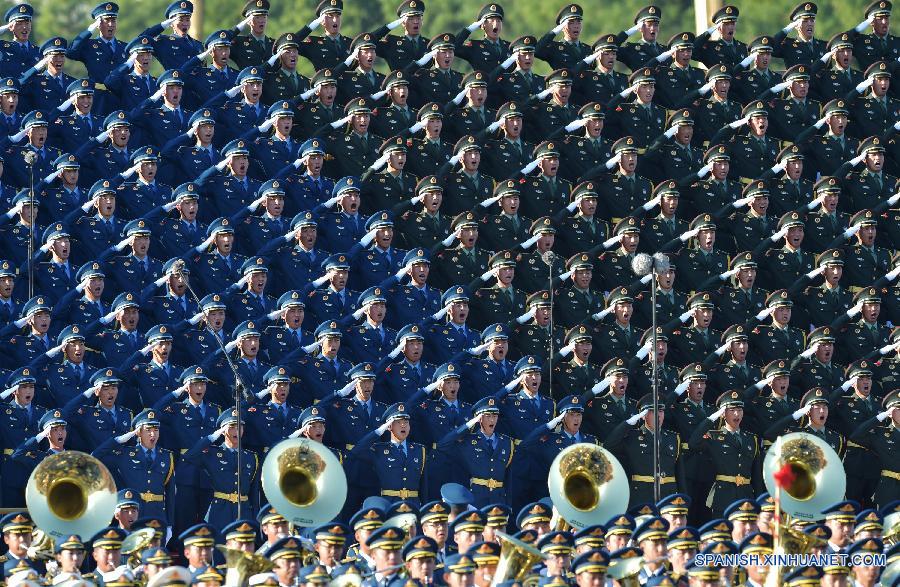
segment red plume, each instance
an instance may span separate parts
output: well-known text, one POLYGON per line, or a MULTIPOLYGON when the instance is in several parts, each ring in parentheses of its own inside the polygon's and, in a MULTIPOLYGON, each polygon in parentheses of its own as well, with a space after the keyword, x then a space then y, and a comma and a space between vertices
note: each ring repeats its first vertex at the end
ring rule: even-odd
POLYGON ((785 464, 777 471, 772 475, 778 487, 783 488, 790 487, 796 479, 796 475, 789 464, 785 464))

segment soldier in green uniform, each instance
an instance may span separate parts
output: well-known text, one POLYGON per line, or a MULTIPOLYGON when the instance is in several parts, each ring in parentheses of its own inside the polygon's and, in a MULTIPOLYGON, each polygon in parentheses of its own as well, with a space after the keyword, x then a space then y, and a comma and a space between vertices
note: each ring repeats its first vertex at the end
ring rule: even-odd
POLYGON ((758 367, 750 363, 747 359, 749 352, 749 340, 747 328, 742 324, 735 324, 726 329, 722 336, 722 344, 727 346, 725 350, 729 355, 728 361, 714 369, 712 375, 716 389, 745 389, 754 384, 761 379, 761 373, 758 367))
POLYGON ((338 103, 344 103, 353 98, 360 96, 369 97, 380 90, 385 80, 385 75, 374 70, 376 55, 376 39, 371 33, 362 33, 354 37, 350 45, 350 54, 354 56, 354 60, 357 64, 354 69, 342 71, 338 80, 338 90, 337 99, 338 103))
POLYGON ((696 37, 694 48, 694 59, 709 67, 719 63, 732 67, 741 62, 747 55, 747 45, 735 39, 736 24, 739 16, 739 8, 728 4, 716 11, 711 18, 713 25, 703 33, 696 37), (712 31, 718 31, 717 40, 711 40, 712 31))
POLYGON ((692 57, 695 35, 690 32, 681 32, 672 36, 668 42, 669 50, 675 50, 671 65, 667 68, 659 68, 654 75, 660 80, 655 100, 658 104, 669 110, 676 109, 681 105, 685 96, 701 87, 705 82, 705 76, 702 69, 690 65, 692 57))
POLYGON ((627 87, 627 76, 614 69, 618 57, 619 45, 616 35, 612 34, 602 34, 592 46, 593 54, 597 56, 595 60, 595 66, 593 70, 583 68, 575 78, 573 93, 575 102, 586 104, 592 102, 606 104, 627 87))
POLYGON ((379 210, 389 210, 408 201, 414 196, 418 178, 406 172, 407 152, 406 142, 400 135, 384 141, 379 148, 379 153, 387 159, 384 170, 364 178, 362 189, 364 195, 361 199, 361 211, 366 214, 372 214, 379 210))
POLYGON ((777 154, 777 165, 766 174, 774 175, 776 167, 784 167, 783 175, 769 182, 770 198, 770 207, 769 214, 778 218, 790 211, 796 210, 811 200, 814 185, 808 180, 804 179, 805 164, 803 153, 799 145, 795 144, 784 148, 777 154))
POLYGON ((634 217, 627 217, 620 220, 613 229, 613 236, 620 237, 620 246, 613 251, 607 251, 599 254, 595 264, 599 279, 594 282, 596 288, 602 291, 610 291, 617 287, 629 285, 633 280, 631 265, 638 248, 640 236, 640 224, 634 217))
MULTIPOLYGON (((637 376, 632 384, 632 397, 640 397, 652 393, 653 381, 653 373, 652 360, 649 356, 652 351, 652 328, 648 328, 643 334, 639 343, 641 347, 630 362, 631 370, 635 372, 637 376), (645 361, 641 356, 645 351, 647 359, 645 361)), ((667 398, 673 393, 679 382, 678 370, 674 367, 666 364, 666 357, 668 353, 668 336, 662 326, 657 326, 657 345, 656 349, 657 375, 660 397, 667 398)))
MULTIPOLYGON (((403 0, 399 5, 396 12, 398 19, 374 31, 373 36, 379 39, 377 51, 387 62, 391 71, 402 69, 411 62, 424 56, 429 49, 430 41, 420 34, 425 10, 425 3, 421 0, 403 0), (398 26, 403 26, 403 35, 398 36, 387 34, 398 26)), ((454 46, 451 39, 449 47, 454 46)))
POLYGON ((719 346, 722 333, 710 328, 715 310, 715 305, 712 295, 708 292, 698 292, 689 298, 686 305, 691 314, 692 324, 686 328, 676 328, 670 333, 673 341, 671 357, 673 364, 683 366, 694 362, 700 363, 719 346))
POLYGON ((365 172, 378 158, 378 147, 382 144, 383 140, 369 132, 371 109, 368 98, 360 97, 347 103, 344 108, 344 116, 353 116, 348 123, 346 133, 336 138, 329 148, 334 157, 331 162, 332 170, 327 173, 332 177, 361 177, 365 172))
POLYGON ((543 216, 533 221, 529 229, 529 233, 532 239, 538 238, 532 251, 520 254, 517 260, 517 279, 518 287, 523 291, 528 292, 543 289, 551 289, 550 280, 561 276, 567 271, 565 258, 558 255, 552 250, 555 243, 556 229, 553 222, 549 216, 543 216))
POLYGON ((626 287, 615 287, 606 299, 606 307, 610 312, 611 322, 602 323, 593 329, 594 344, 596 348, 595 357, 600 363, 604 363, 614 357, 632 357, 640 347, 639 332, 631 323, 633 312, 634 298, 626 287))
POLYGON ((710 147, 703 156, 704 169, 708 169, 710 174, 708 179, 702 179, 690 184, 686 205, 683 213, 689 217, 693 216, 699 213, 713 214, 740 198, 742 187, 739 181, 729 180, 729 175, 732 175, 732 160, 726 145, 718 144, 710 147))
POLYGON ((635 98, 633 102, 617 106, 611 118, 611 134, 615 137, 633 136, 636 145, 641 148, 647 148, 654 139, 665 131, 666 110, 654 102, 656 83, 652 68, 646 67, 637 70, 629 78, 629 88, 633 88, 635 98))
POLYGON ((761 363, 768 363, 776 359, 791 359, 801 353, 805 347, 805 335, 802 329, 790 326, 793 307, 793 303, 787 290, 775 290, 766 298, 766 306, 772 318, 771 324, 758 326, 751 331, 751 345, 753 349, 753 356, 761 363))
POLYGON ((436 271, 433 280, 435 286, 444 289, 456 284, 469 284, 488 270, 488 263, 491 253, 477 246, 478 234, 478 222, 473 212, 463 212, 454 217, 450 228, 459 244, 440 250, 435 256, 435 261, 433 265, 436 271))
POLYGON ((513 282, 515 274, 516 258, 515 254, 507 250, 496 253, 489 260, 488 267, 496 281, 492 286, 475 290, 470 302, 471 312, 469 320, 473 327, 480 329, 497 322, 505 324, 511 322, 525 312, 526 294, 513 286, 513 282))
POLYGON ((702 165, 703 153, 702 149, 693 145, 699 144, 699 138, 695 143, 695 122, 690 110, 682 109, 671 113, 666 124, 668 130, 651 144, 640 161, 641 165, 639 172, 654 181, 661 182, 669 178, 682 179, 698 171, 702 165))
POLYGON ((667 50, 666 46, 657 41, 662 12, 658 6, 650 5, 640 9, 634 19, 634 27, 617 35, 616 40, 617 45, 624 43, 628 36, 639 31, 641 35, 640 41, 633 43, 629 42, 619 51, 618 60, 624 64, 631 70, 635 70, 667 50))
POLYGON ((409 164, 409 170, 416 175, 422 177, 426 175, 434 174, 449 161, 453 154, 453 145, 442 139, 443 113, 441 105, 435 102, 431 102, 422 106, 417 113, 417 121, 423 125, 422 138, 412 138, 411 153, 409 164))
POLYGON ((765 432, 766 443, 770 444, 774 442, 778 436, 790 432, 804 432, 815 436, 823 440, 842 458, 846 448, 845 437, 827 426, 830 404, 830 391, 821 387, 810 388, 802 397, 798 409, 780 419, 772 424, 765 432))
POLYGON ((592 51, 590 46, 580 41, 580 35, 582 30, 583 8, 577 4, 568 4, 559 11, 556 18, 556 27, 549 32, 538 42, 536 50, 536 57, 547 62, 552 69, 567 68, 572 69, 590 55, 592 51), (553 39, 559 31, 563 33, 563 41, 558 42, 553 39))
POLYGON ((715 247, 716 235, 716 224, 711 214, 700 214, 691 222, 689 229, 698 231, 695 237, 691 239, 691 248, 680 253, 676 262, 679 278, 678 289, 685 292, 695 291, 708 280, 725 272, 729 262, 726 254, 715 247))
POLYGON ((554 215, 561 210, 568 204, 572 188, 571 184, 559 176, 560 164, 560 151, 561 143, 556 141, 544 141, 536 146, 531 156, 538 162, 538 174, 533 177, 526 178, 521 187, 521 205, 522 213, 526 216, 536 218, 545 214, 554 215))
POLYGON ((878 218, 870 209, 865 209, 856 213, 850 220, 850 228, 859 227, 855 237, 858 242, 846 246, 846 274, 843 282, 849 287, 865 287, 872 284, 891 269, 891 257, 889 251, 875 245, 877 230, 878 218))
POLYGON ((900 117, 900 103, 888 94, 891 83, 891 75, 890 66, 884 61, 875 62, 865 70, 864 76, 867 82, 870 78, 873 82, 869 89, 864 90, 865 94, 856 97, 850 104, 850 124, 848 130, 849 134, 860 139, 881 135, 885 129, 890 128, 900 117))
POLYGON ((613 358, 602 367, 601 377, 609 382, 609 391, 605 393, 595 391, 590 389, 582 395, 581 399, 585 407, 583 427, 585 431, 597 437, 603 443, 614 427, 633 415, 635 411, 636 402, 627 395, 629 376, 627 361, 623 358, 613 358))
MULTIPOLYGON (((683 312, 687 298, 684 292, 677 291, 674 287, 676 276, 676 268, 673 263, 664 271, 657 271, 655 283, 652 287, 656 287, 656 311, 658 324, 668 324, 683 312)), ((649 327, 652 323, 652 291, 646 290, 636 295, 635 308, 635 315, 632 321, 639 327, 649 327)))
MULTIPOLYGON (((468 135, 459 139, 454 146, 453 151, 459 158, 461 169, 444 177, 444 192, 446 197, 443 206, 445 213, 453 215, 457 215, 465 211, 474 209, 477 203, 490 197, 494 188, 494 179, 481 171, 480 165, 482 148, 474 136, 468 135)), ((439 170, 437 174, 443 173, 439 170)))
POLYGON ((694 431, 689 442, 691 449, 710 455, 715 476, 715 483, 706 501, 712 512, 713 517, 721 517, 726 507, 738 499, 752 499, 755 494, 762 491, 762 481, 760 471, 760 460, 761 452, 757 436, 741 429, 744 410, 744 402, 739 391, 734 390, 723 393, 716 403, 718 410, 701 422, 694 431), (711 430, 721 419, 722 423, 721 427, 711 430))
POLYGON ((843 98, 849 94, 862 80, 862 73, 850 67, 853 56, 853 46, 850 32, 843 32, 835 35, 829 40, 826 49, 830 55, 825 67, 818 71, 812 81, 810 90, 812 95, 821 101, 826 102, 843 98))
POLYGON ((572 76, 569 70, 565 69, 554 70, 554 71, 545 77, 546 88, 552 91, 547 101, 536 101, 532 106, 526 121, 526 139, 536 143, 548 136, 554 131, 576 119, 577 109, 570 101, 572 90, 572 76))
POLYGON ((541 92, 544 88, 544 79, 533 72, 537 39, 530 35, 525 35, 514 40, 510 45, 510 50, 514 59, 514 66, 512 70, 504 71, 499 66, 490 72, 496 74, 488 101, 493 107, 508 101, 512 101, 518 104, 525 104, 530 97, 541 92))
POLYGON ((805 64, 796 64, 789 68, 783 75, 783 83, 788 83, 787 94, 786 98, 777 98, 772 102, 770 117, 771 128, 769 134, 774 137, 784 140, 794 140, 803 130, 816 123, 820 116, 821 104, 817 101, 808 98, 810 78, 810 66, 805 64))
POLYGON ((866 167, 858 173, 852 173, 845 181, 845 188, 848 197, 842 203, 842 209, 849 212, 856 212, 866 208, 874 209, 894 193, 897 182, 897 178, 887 174, 883 170, 885 159, 885 144, 880 136, 872 136, 861 141, 857 149, 857 157, 840 168, 835 174, 838 178, 844 175, 839 172, 850 167, 862 157, 862 162, 866 167))
POLYGON ((852 393, 837 400, 833 416, 833 420, 836 430, 848 438, 846 453, 843 460, 847 479, 846 498, 858 501, 864 508, 871 507, 872 497, 880 477, 881 464, 876 453, 854 439, 855 433, 863 423, 869 421, 879 413, 877 398, 872 396, 873 378, 873 364, 866 360, 859 360, 850 364, 845 372, 845 376, 852 386, 852 393))
POLYGON ((841 198, 841 184, 838 178, 830 176, 823 176, 814 184, 813 193, 821 202, 817 209, 806 215, 804 231, 804 242, 810 251, 818 253, 835 244, 835 240, 841 238, 849 223, 849 216, 845 213, 839 211, 841 198))
POLYGON ((780 73, 772 70, 770 66, 773 55, 774 39, 770 36, 763 35, 752 40, 748 46, 750 54, 753 58, 747 69, 736 71, 734 78, 734 87, 731 94, 736 102, 744 104, 759 98, 764 92, 780 81, 780 73))
MULTIPOLYGON (((483 242, 485 247, 491 250, 498 250, 511 249, 529 238, 529 229, 533 220, 519 215, 520 199, 519 183, 513 180, 508 180, 497 183, 494 189, 493 196, 488 202, 496 201, 500 209, 499 213, 486 216, 481 220, 481 226, 479 230, 479 239, 483 242)), ((481 206, 485 205, 484 201, 481 206)))
POLYGON ((510 349, 509 354, 510 360, 516 361, 524 356, 533 355, 542 359, 542 364, 547 364, 554 353, 565 345, 564 341, 565 333, 564 329, 556 324, 551 325, 552 308, 550 292, 546 290, 540 290, 528 296, 526 303, 529 313, 533 314, 531 320, 517 325, 511 332, 509 338, 510 349))
POLYGON ((688 230, 688 223, 677 216, 680 200, 680 193, 677 182, 673 180, 664 180, 657 185, 652 194, 652 201, 659 197, 659 214, 651 218, 644 218, 641 225, 641 232, 640 249, 649 253, 660 251, 664 245, 676 239, 682 234, 688 230))
POLYGON ((769 214, 770 192, 767 186, 766 182, 757 180, 750 183, 744 188, 741 194, 743 198, 752 198, 746 212, 737 212, 729 217, 728 230, 731 238, 719 239, 720 247, 732 254, 741 251, 752 251, 764 240, 772 235, 775 221, 769 214))
POLYGON ((855 156, 858 145, 858 139, 846 135, 849 113, 849 103, 840 98, 827 102, 822 115, 826 122, 825 134, 821 135, 814 135, 804 144, 804 152, 811 162, 805 166, 805 174, 808 179, 815 180, 817 172, 826 172, 830 174, 845 162, 849 161, 855 156))
POLYGON ((565 344, 550 362, 549 368, 552 372, 551 396, 554 400, 559 401, 567 395, 574 394, 578 396, 582 396, 590 391, 601 378, 601 371, 597 366, 597 362, 591 362, 593 347, 593 341, 591 329, 584 325, 579 325, 572 328, 566 333, 565 344))
POLYGON ((239 34, 234 37, 231 44, 230 59, 237 65, 240 70, 252 66, 260 66, 269 58, 274 39, 265 35, 270 5, 269 0, 250 0, 244 7, 241 14, 249 23, 249 29, 247 34, 239 34))
POLYGON ((895 390, 886 396, 882 404, 884 411, 860 423, 851 435, 851 441, 869 449, 872 453, 876 455, 881 463, 880 477, 876 486, 873 500, 876 507, 883 508, 900 494, 900 451, 898 447, 900 443, 900 391, 895 390))
POLYGON ((715 324, 717 328, 726 328, 731 325, 738 324, 745 324, 764 308, 769 292, 756 286, 758 270, 756 258, 751 252, 742 252, 735 256, 731 261, 729 269, 739 271, 730 278, 731 286, 720 291, 717 301, 717 310, 715 324))
POLYGON ((268 68, 264 76, 261 101, 266 104, 271 104, 285 100, 293 102, 297 100, 299 95, 310 89, 310 80, 297 71, 299 43, 293 33, 284 33, 274 43, 272 51, 274 56, 279 56, 274 65, 268 68))
POLYGON ((681 453, 681 438, 677 433, 662 428, 665 414, 665 405, 661 400, 655 407, 652 395, 645 395, 637 401, 637 413, 615 426, 604 441, 604 447, 623 457, 623 465, 630 480, 630 499, 638 503, 654 502, 654 478, 659 477, 660 495, 669 495, 679 490, 677 468, 681 453), (654 445, 659 433, 659 471, 654 470, 654 445))
MULTIPOLYGON (((485 106, 488 93, 487 88, 488 82, 486 74, 481 71, 474 71, 465 75, 461 83, 461 89, 464 93, 465 105, 452 111, 446 122, 446 127, 443 131, 448 140, 455 140, 466 135, 472 135, 483 136, 485 128, 495 120, 496 113, 485 106)), ((449 111, 445 108, 445 114, 449 111)))
POLYGON ((859 309, 860 319, 843 330, 838 341, 837 351, 839 361, 846 364, 868 356, 873 352, 887 344, 890 338, 890 329, 878 321, 881 311, 881 291, 873 287, 865 287, 853 297, 854 309, 859 309))
POLYGON ((843 382, 843 368, 832 361, 834 354, 835 331, 826 325, 812 331, 808 338, 806 351, 792 360, 791 365, 791 397, 801 397, 806 391, 815 387, 821 387, 828 390, 837 389, 843 382))
POLYGON ((799 309, 803 317, 803 323, 818 326, 830 324, 851 308, 853 295, 841 285, 844 263, 844 252, 840 249, 829 249, 817 256, 816 261, 817 269, 823 269, 823 281, 821 285, 806 288, 799 309))
POLYGON ((815 3, 806 1, 797 5, 790 14, 790 24, 780 31, 775 37, 775 56, 782 58, 788 67, 800 64, 812 65, 826 52, 826 43, 814 37, 816 19, 818 8, 815 3), (797 37, 793 39, 787 36, 793 28, 797 31, 797 37))
POLYGON ((350 54, 351 38, 341 34, 343 4, 342 0, 322 0, 317 6, 315 11, 317 18, 299 30, 296 34, 298 42, 302 41, 300 48, 300 54, 312 63, 314 69, 335 68, 350 54), (321 37, 309 34, 321 24, 324 33, 321 37))
POLYGON ((561 171, 564 178, 571 182, 575 182, 589 170, 609 160, 610 156, 610 144, 602 135, 605 123, 605 111, 602 104, 598 102, 590 102, 582 107, 578 113, 579 120, 585 121, 582 134, 568 134, 560 147, 561 158, 566 162, 561 171))
MULTIPOLYGON (((777 359, 765 365, 761 373, 763 378, 759 385, 765 385, 769 388, 762 387, 757 395, 756 386, 751 386, 743 392, 744 399, 750 403, 745 415, 744 428, 761 435, 773 425, 784 417, 790 415, 797 409, 798 397, 789 397, 790 383, 790 362, 785 359, 777 359)), ((767 448, 770 443, 764 440, 763 444, 767 448)))
POLYGON ((496 120, 501 123, 499 137, 488 141, 484 148, 482 153, 484 160, 482 164, 485 172, 498 179, 514 178, 518 171, 530 163, 534 145, 523 140, 521 136, 524 122, 524 113, 519 102, 507 102, 498 109, 496 116, 496 120))
POLYGON ((450 230, 450 218, 440 210, 443 198, 443 187, 436 175, 428 175, 420 180, 416 185, 415 190, 416 198, 420 198, 421 210, 408 210, 400 214, 399 218, 395 221, 398 226, 397 236, 402 237, 403 245, 408 249, 413 249, 418 247, 431 249, 437 245, 450 230))
MULTIPOLYGON (((616 170, 599 181, 598 192, 602 204, 600 208, 600 217, 609 220, 614 224, 650 199, 653 188, 652 183, 647 179, 636 174, 639 150, 634 138, 629 136, 618 139, 612 146, 613 162, 618 158, 616 170)), ((597 179, 589 171, 586 179, 597 179)))
POLYGON ((554 320, 565 328, 570 328, 578 324, 589 320, 592 315, 601 311, 604 303, 602 294, 590 288, 594 269, 591 258, 587 253, 579 253, 569 258, 566 262, 566 271, 571 274, 571 284, 565 284, 555 291, 556 305, 554 309, 554 320))
POLYGON ((741 117, 741 104, 733 94, 738 93, 732 89, 732 83, 736 86, 735 90, 742 86, 733 80, 730 69, 725 65, 715 65, 707 70, 705 76, 705 83, 711 86, 711 93, 709 97, 698 101, 695 108, 697 114, 696 137, 698 144, 711 140, 721 128, 741 117))
POLYGON ((372 129, 375 134, 386 137, 398 135, 411 128, 416 123, 417 113, 409 105, 409 75, 403 71, 394 71, 387 75, 381 83, 381 90, 387 92, 386 97, 390 103, 385 107, 376 109, 375 115, 372 120, 372 129))
POLYGON ((784 245, 780 248, 767 251, 765 257, 765 272, 762 277, 762 284, 771 289, 790 289, 796 281, 813 270, 814 262, 814 256, 801 248, 804 240, 804 225, 801 214, 795 211, 786 214, 780 219, 777 227, 780 233, 785 230, 784 239, 784 245))

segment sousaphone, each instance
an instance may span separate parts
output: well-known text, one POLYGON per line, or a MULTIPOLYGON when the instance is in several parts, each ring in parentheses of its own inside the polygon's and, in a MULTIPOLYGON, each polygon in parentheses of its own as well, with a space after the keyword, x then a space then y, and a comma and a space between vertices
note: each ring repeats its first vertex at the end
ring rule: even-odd
POLYGON ((548 481, 549 493, 555 509, 566 522, 577 529, 604 523, 615 515, 622 514, 627 510, 630 496, 629 484, 624 469, 616 457, 606 449, 597 445, 586 443, 579 443, 566 448, 558 454, 551 465, 548 481))

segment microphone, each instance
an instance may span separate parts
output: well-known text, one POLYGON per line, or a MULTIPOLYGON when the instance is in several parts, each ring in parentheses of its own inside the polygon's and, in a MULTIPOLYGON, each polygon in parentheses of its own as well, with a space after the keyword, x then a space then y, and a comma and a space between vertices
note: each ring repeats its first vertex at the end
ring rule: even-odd
POLYGON ((34 164, 37 158, 37 154, 33 151, 28 150, 23 154, 23 158, 26 164, 30 166, 34 164))
POLYGON ((658 252, 653 255, 653 265, 657 272, 665 272, 669 270, 671 266, 669 256, 661 252, 658 252))
POLYGON ((172 269, 174 274, 175 273, 182 276, 185 264, 184 259, 178 259, 173 265, 172 269))
POLYGON ((663 253, 657 252, 652 256, 645 253, 640 253, 636 255, 632 261, 631 266, 633 272, 640 276, 644 276, 650 274, 654 269, 658 272, 666 272, 670 267, 670 262, 668 256, 663 253))
POLYGON ((540 254, 543 261, 548 267, 552 267, 552 263, 556 260, 557 256, 556 253, 551 250, 548 250, 540 254))

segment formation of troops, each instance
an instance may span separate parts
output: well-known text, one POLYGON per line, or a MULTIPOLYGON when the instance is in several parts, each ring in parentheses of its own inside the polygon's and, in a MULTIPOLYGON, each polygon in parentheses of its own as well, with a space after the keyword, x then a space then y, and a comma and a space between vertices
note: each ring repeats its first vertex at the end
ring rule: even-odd
MULTIPOLYGON (((116 38, 118 4, 105 1, 92 10, 93 23, 75 38, 30 39, 34 9, 24 2, 8 9, 0 54, 0 207, 0 362, 5 384, 0 395, 0 507, 24 508, 28 476, 45 457, 71 448, 90 453, 107 466, 121 489, 115 522, 96 536, 70 536, 51 552, 54 585, 83 579, 114 587, 143 583, 182 558, 191 575, 166 574, 160 585, 225 581, 213 543, 265 554, 276 568, 250 581, 260 585, 319 585, 355 572, 366 587, 436 583, 459 587, 490 585, 501 552, 496 532, 510 532, 541 550, 540 585, 599 587, 614 562, 642 555, 641 585, 764 584, 767 568, 717 569, 691 563, 694 553, 771 553, 773 499, 765 492, 762 458, 779 435, 799 430, 822 438, 843 460, 847 498, 821 512, 822 522, 796 524, 820 553, 895 553, 900 492, 900 254, 900 103, 895 82, 900 41, 890 33, 891 1, 875 0, 857 25, 824 41, 815 37, 816 3, 796 5, 777 34, 739 41, 737 6, 716 10, 708 31, 659 37, 663 16, 656 5, 639 9, 630 28, 582 42, 583 7, 568 3, 549 32, 505 40, 503 6, 487 3, 463 30, 424 36, 427 11, 421 0, 402 1, 395 20, 372 32, 342 34, 342 0, 324 0, 301 30, 267 37, 268 0, 246 3, 235 28, 191 38, 192 3, 178 0, 166 9, 163 20, 129 41, 116 38), (325 527, 295 529, 265 501, 259 468, 273 445, 298 436, 323 443, 341 460, 350 488, 342 513, 325 527), (618 457, 629 478, 631 507, 603 524, 566 532, 553 525, 546 481, 557 453, 576 443, 598 443, 618 457), (157 541, 128 566, 119 548, 129 530, 156 528, 157 541), (67 75, 67 59, 84 63, 88 78, 67 75), (653 256, 653 273, 638 272, 643 252, 653 256), (316 69, 311 79, 297 72, 301 57, 316 69), (417 522, 400 528, 390 520, 401 513, 417 522), (653 400, 653 362, 658 366, 658 404, 653 400), (552 72, 535 74, 535 59, 552 72)), ((26 511, 2 518, 7 585, 42 581, 48 566, 30 547, 34 526, 26 511)), ((801 568, 784 579, 788 585, 876 585, 879 568, 801 568)))

